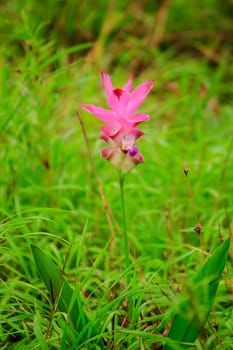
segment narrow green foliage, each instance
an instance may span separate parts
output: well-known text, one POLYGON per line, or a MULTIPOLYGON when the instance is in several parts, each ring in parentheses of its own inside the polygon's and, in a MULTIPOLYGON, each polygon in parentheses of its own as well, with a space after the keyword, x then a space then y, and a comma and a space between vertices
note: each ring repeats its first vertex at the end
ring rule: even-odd
POLYGON ((43 335, 43 333, 41 329, 40 317, 37 313, 35 316, 34 323, 34 331, 40 345, 41 349, 42 350, 49 350, 49 348, 43 335))
POLYGON ((92 324, 91 332, 88 333, 88 328, 89 320, 87 315, 84 309, 83 302, 80 294, 72 289, 64 276, 62 271, 60 271, 56 265, 41 249, 34 245, 31 245, 33 256, 40 275, 48 290, 50 294, 53 307, 57 306, 60 311, 68 314, 69 315, 75 330, 82 335, 81 339, 85 340, 93 336, 97 336, 99 334, 92 324))
MULTIPOLYGON (((179 308, 181 310, 175 316, 168 335, 169 338, 174 340, 179 343, 182 342, 182 349, 192 347, 192 344, 187 344, 194 342, 200 334, 208 317, 208 315, 211 309, 220 279, 226 263, 227 254, 230 246, 230 237, 223 242, 205 262, 199 271, 193 276, 191 283, 192 288, 188 289, 185 297, 179 308)), ((170 350, 179 348, 175 343, 173 347, 170 342, 165 346, 164 350, 170 350)))

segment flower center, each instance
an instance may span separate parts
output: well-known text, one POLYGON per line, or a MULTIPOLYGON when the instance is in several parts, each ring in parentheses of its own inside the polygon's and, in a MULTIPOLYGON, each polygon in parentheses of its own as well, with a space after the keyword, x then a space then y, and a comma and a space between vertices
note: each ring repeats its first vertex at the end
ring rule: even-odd
POLYGON ((135 139, 134 135, 130 134, 125 135, 121 140, 122 148, 123 151, 127 151, 133 147, 134 145, 135 139))
POLYGON ((113 92, 118 98, 119 100, 121 96, 123 92, 123 90, 122 89, 117 88, 113 90, 113 92))

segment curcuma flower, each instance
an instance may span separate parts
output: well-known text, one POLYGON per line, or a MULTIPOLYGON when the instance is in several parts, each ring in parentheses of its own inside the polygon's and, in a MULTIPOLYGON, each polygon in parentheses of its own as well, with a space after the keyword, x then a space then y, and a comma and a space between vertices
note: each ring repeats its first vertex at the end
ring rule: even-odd
POLYGON ((85 105, 81 103, 81 107, 98 118, 103 121, 106 125, 102 126, 100 138, 106 141, 110 145, 101 151, 101 156, 109 161, 123 174, 125 174, 138 164, 144 162, 144 160, 135 143, 137 139, 144 134, 137 126, 142 122, 149 120, 149 115, 140 113, 135 113, 139 106, 143 103, 153 86, 153 81, 150 80, 141 84, 131 92, 133 78, 131 77, 122 89, 113 86, 109 75, 102 71, 102 77, 107 97, 107 103, 110 108, 109 110, 92 105, 85 105))

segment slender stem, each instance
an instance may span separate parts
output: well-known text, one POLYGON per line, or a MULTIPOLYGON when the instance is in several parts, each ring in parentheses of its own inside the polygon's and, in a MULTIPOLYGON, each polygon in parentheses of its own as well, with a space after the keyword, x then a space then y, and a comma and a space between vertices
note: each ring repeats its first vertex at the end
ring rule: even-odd
POLYGON ((120 191, 121 201, 122 219, 123 230, 124 246, 124 250, 126 262, 126 268, 128 269, 130 265, 129 255, 128 240, 127 230, 126 217, 125 209, 124 190, 124 177, 121 176, 120 179, 120 191))
MULTIPOLYGON (((130 267, 129 249, 128 242, 127 228, 126 217, 125 209, 124 190, 124 175, 123 177, 120 173, 119 177, 120 191, 121 202, 122 218, 123 232, 124 246, 124 250, 126 265, 126 270, 129 270, 130 267)), ((130 319, 132 319, 133 311, 133 303, 132 296, 129 295, 128 300, 129 298, 129 311, 130 319)), ((126 280, 128 288, 129 287, 131 280, 131 279, 129 271, 128 271, 126 275, 126 280)))

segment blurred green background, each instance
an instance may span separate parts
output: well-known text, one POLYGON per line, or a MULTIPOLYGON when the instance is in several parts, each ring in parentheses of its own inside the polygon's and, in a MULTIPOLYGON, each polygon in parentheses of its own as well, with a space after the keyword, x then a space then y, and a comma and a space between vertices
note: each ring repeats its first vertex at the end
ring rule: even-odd
MULTIPOLYGON (((98 0, 94 3, 90 1, 27 1, 13 0, 9 2, 1 2, 1 40, 5 43, 0 47, 5 57, 11 60, 19 56, 25 56, 30 50, 39 56, 41 48, 41 44, 50 46, 54 50, 59 50, 81 44, 87 44, 87 48, 80 56, 89 57, 93 64, 103 66, 110 69, 119 64, 127 64, 129 69, 138 74, 147 67, 155 66, 155 53, 157 48, 161 52, 172 52, 173 55, 185 57, 189 55, 196 58, 205 56, 211 63, 219 63, 221 52, 231 46, 232 32, 231 16, 232 12, 232 0, 205 0, 200 3, 194 0, 188 2, 183 0, 151 1, 140 0, 136 1, 108 1, 98 0)), ((71 62, 80 57, 78 54, 72 53, 68 57, 71 62)))

